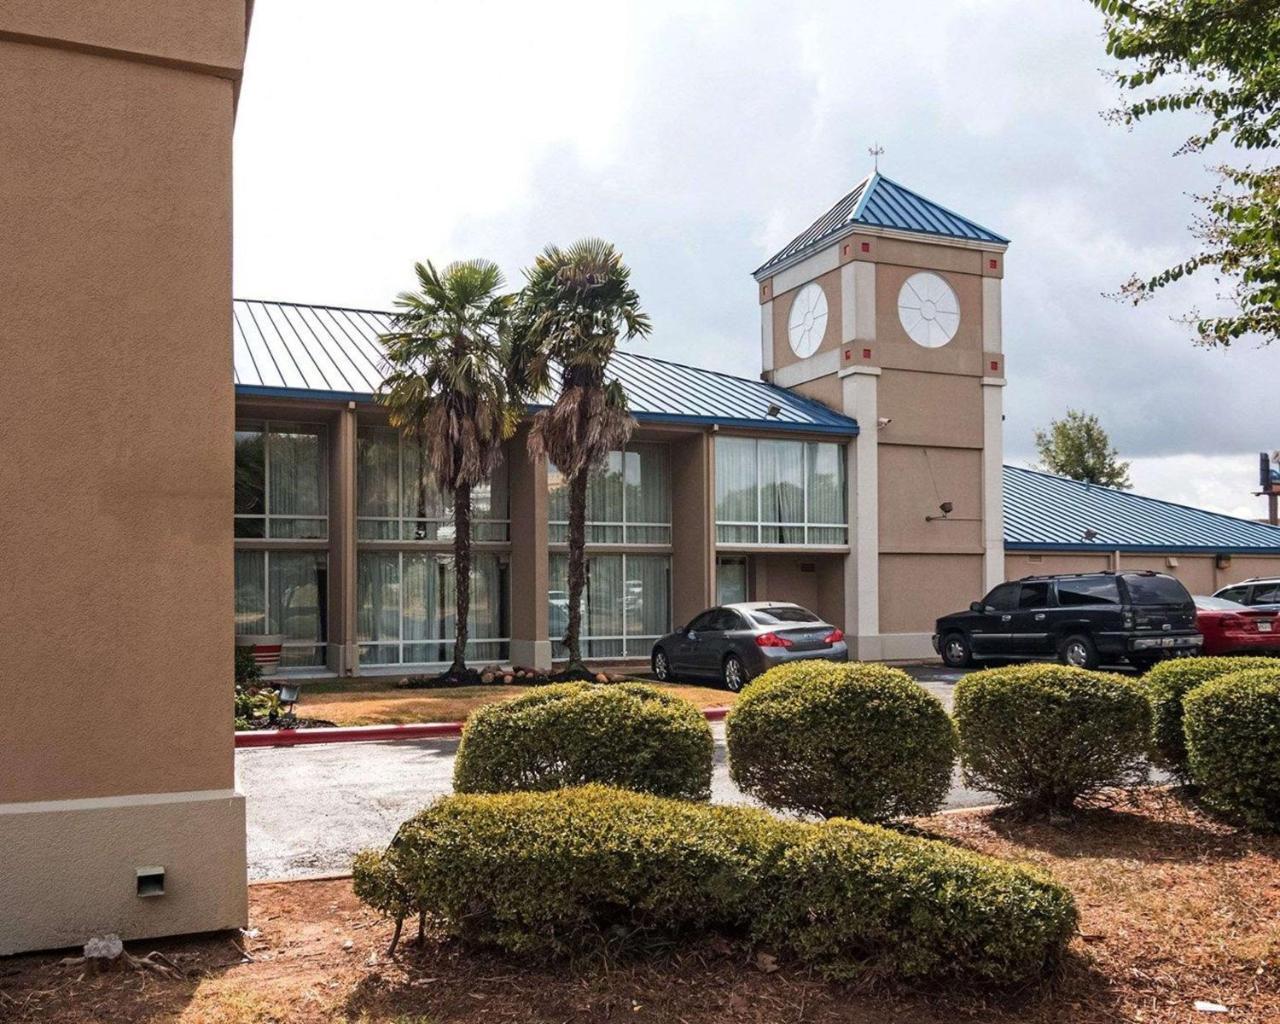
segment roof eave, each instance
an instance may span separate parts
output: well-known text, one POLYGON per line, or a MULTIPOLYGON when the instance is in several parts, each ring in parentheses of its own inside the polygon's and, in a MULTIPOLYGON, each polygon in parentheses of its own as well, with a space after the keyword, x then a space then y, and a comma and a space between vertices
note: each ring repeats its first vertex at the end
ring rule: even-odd
POLYGON ((1269 555, 1280 556, 1280 547, 1230 545, 1140 544, 1097 541, 1085 543, 1021 542, 1005 540, 1003 545, 1006 551, 1047 552, 1090 552, 1104 555, 1117 551, 1124 553, 1194 554, 1269 555))
POLYGON ((998 242, 972 239, 935 233, 917 232, 894 228, 857 223, 849 223, 821 238, 776 264, 772 264, 768 261, 751 273, 757 283, 774 276, 812 256, 816 252, 834 245, 853 234, 866 234, 881 237, 897 238, 907 241, 941 244, 978 251, 1005 252, 1011 243, 1006 239, 998 242))

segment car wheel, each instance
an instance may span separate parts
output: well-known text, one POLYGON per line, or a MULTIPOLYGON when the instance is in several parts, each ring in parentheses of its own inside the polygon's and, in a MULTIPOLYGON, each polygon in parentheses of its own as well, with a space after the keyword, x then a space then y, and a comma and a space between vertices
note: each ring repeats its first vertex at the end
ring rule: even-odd
POLYGON ((732 692, 738 693, 748 680, 745 667, 740 658, 734 654, 729 654, 723 664, 723 681, 726 688, 732 692))
POLYGON ((972 666, 974 662, 971 648, 966 637, 960 633, 951 633, 944 637, 941 644, 941 654, 944 664, 953 668, 960 668, 972 666))
POLYGON ((671 674, 669 659, 665 651, 658 647, 653 653, 652 658, 652 670, 655 677, 658 681, 664 682, 669 681, 671 674))
POLYGON ((1086 669, 1095 669, 1098 665, 1098 656, 1095 645, 1089 637, 1082 635, 1073 635, 1063 641, 1059 650, 1060 661, 1064 664, 1086 669))

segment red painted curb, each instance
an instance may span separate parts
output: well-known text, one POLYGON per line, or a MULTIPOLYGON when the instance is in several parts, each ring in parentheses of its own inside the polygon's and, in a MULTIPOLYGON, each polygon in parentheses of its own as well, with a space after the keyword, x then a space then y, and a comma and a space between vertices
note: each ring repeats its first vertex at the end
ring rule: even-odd
MULTIPOLYGON (((352 742, 391 741, 430 738, 447 738, 460 736, 465 722, 428 723, 299 729, 255 730, 235 732, 235 749, 352 742)), ((709 722, 723 721, 729 709, 725 707, 706 708, 703 713, 709 722)))

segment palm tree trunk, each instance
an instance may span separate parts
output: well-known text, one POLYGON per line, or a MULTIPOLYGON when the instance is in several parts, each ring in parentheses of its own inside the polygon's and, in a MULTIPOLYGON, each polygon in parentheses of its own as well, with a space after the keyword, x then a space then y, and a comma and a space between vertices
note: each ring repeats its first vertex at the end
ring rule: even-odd
POLYGON ((471 541, 471 488, 469 484, 460 484, 454 492, 454 519, 455 531, 454 546, 456 609, 454 658, 449 671, 450 675, 459 675, 466 671, 466 651, 470 598, 471 541))
POLYGON ((580 642, 582 597, 586 582, 585 565, 585 527, 587 490, 589 470, 583 467, 570 481, 568 539, 568 622, 564 638, 569 660, 566 672, 587 673, 581 654, 580 642))

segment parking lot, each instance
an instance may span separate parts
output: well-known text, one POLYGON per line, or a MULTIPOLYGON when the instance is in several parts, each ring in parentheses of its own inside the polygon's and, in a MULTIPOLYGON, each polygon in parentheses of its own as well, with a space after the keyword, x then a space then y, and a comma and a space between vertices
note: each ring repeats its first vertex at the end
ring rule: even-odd
MULTIPOLYGON (((236 758, 238 787, 247 797, 249 874, 253 880, 303 877, 346 870, 356 849, 387 843, 400 823, 433 798, 450 792, 456 738, 372 743, 346 743, 239 750, 236 758)), ((727 804, 752 802, 729 781, 723 723, 712 725, 716 743, 712 800, 727 804)), ((953 686, 966 673, 934 664, 903 667, 950 709, 953 686)), ((989 801, 988 794, 964 789, 956 777, 947 807, 975 806, 989 801)))

